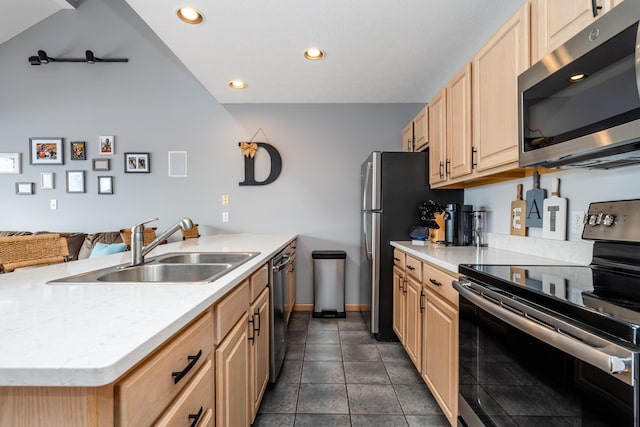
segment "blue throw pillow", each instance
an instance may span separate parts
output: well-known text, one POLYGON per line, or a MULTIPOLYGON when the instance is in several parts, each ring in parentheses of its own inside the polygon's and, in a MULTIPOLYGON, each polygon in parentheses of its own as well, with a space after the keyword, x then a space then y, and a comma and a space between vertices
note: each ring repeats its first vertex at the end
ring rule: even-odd
POLYGON ((126 251, 126 247, 125 243, 108 244, 97 242, 94 246, 90 255, 89 258, 93 258, 111 254, 120 253, 126 251))

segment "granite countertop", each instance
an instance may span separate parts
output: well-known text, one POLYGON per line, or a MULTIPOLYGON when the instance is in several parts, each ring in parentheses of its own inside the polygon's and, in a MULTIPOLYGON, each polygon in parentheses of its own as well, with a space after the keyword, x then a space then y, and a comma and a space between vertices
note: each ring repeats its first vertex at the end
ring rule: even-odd
POLYGON ((116 380, 165 341, 195 318, 297 237, 290 234, 231 234, 204 237, 158 246, 147 257, 173 252, 257 251, 261 253, 209 285, 194 285, 138 284, 131 285, 99 284, 92 285, 72 284, 46 285, 45 281, 130 262, 130 252, 43 267, 22 270, 0 275, 0 386, 99 386, 108 384, 116 380))
POLYGON ((496 264, 519 265, 576 265, 568 262, 508 250, 485 247, 478 248, 471 246, 446 246, 428 242, 423 246, 412 245, 411 241, 392 241, 391 245, 409 254, 453 273, 458 273, 458 264, 496 264))

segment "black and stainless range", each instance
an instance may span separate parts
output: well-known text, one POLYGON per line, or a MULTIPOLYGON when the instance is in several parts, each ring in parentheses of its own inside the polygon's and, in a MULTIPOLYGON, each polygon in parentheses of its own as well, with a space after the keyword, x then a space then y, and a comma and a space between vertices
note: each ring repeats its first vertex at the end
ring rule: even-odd
POLYGON ((639 426, 640 389, 638 385, 640 361, 640 200, 591 203, 582 238, 595 241, 591 266, 561 265, 461 265, 462 280, 453 283, 459 294, 459 422, 466 426, 572 426, 639 426))

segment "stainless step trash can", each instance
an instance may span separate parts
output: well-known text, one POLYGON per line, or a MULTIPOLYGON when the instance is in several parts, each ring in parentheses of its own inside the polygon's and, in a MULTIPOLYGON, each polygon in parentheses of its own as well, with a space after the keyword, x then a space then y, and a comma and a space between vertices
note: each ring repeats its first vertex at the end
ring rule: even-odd
POLYGON ((339 250, 318 250, 312 252, 313 264, 313 279, 314 301, 313 317, 330 318, 342 318, 346 317, 345 310, 345 266, 346 252, 339 250))

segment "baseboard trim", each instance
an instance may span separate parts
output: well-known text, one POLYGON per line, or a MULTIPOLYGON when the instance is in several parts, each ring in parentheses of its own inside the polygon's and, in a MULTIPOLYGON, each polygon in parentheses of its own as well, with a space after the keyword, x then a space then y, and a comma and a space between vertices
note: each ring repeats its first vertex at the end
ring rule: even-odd
MULTIPOLYGON (((358 312, 363 311, 361 310, 367 306, 363 304, 345 304, 345 311, 350 312, 358 312)), ((295 304, 294 311, 305 312, 313 312, 313 304, 295 304)))

